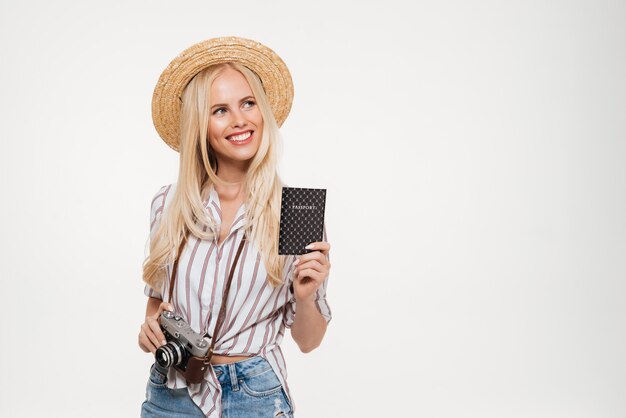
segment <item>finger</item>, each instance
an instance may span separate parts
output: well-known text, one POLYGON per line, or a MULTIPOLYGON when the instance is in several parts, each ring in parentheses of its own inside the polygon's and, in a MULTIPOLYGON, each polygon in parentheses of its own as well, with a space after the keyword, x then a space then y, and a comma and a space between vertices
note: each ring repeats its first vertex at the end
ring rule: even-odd
POLYGON ((152 343, 143 330, 142 330, 139 335, 139 345, 142 350, 147 353, 147 352, 151 352, 154 354, 156 350, 156 347, 152 343))
POLYGON ((312 269, 321 273, 325 271, 326 267, 323 263, 316 259, 313 259, 313 260, 306 261, 308 262, 298 264, 297 268, 298 270, 307 269, 312 269))
POLYGON ((155 354, 157 348, 144 336, 140 343, 140 347, 143 351, 147 353, 150 352, 153 354, 155 354))
POLYGON ((300 270, 299 270, 296 275, 296 279, 300 281, 308 278, 317 282, 318 283, 320 283, 323 276, 321 273, 315 270, 308 268, 300 270))
POLYGON ((161 345, 157 337, 151 329, 147 322, 143 324, 142 323, 141 329, 144 337, 142 340, 147 348, 150 348, 150 346, 158 347, 161 345))
POLYGON ((142 341, 143 337, 143 333, 141 330, 140 333, 138 335, 138 344, 142 351, 146 352, 150 352, 149 351, 145 346, 142 341))
POLYGON ((315 251, 319 251, 323 253, 324 255, 328 255, 328 253, 330 249, 331 248, 330 243, 323 241, 318 241, 320 242, 315 242, 311 243, 304 248, 315 251))
POLYGON ((171 311, 175 310, 174 309, 173 305, 169 303, 163 302, 162 302, 159 307, 162 311, 166 310, 171 311))
POLYGON ((159 347, 167 342, 161 330, 159 323, 153 318, 149 318, 146 322, 148 329, 146 330, 146 334, 154 345, 157 347, 159 347))
POLYGON ((156 317, 159 317, 162 312, 167 310, 168 311, 173 312, 174 310, 173 306, 171 304, 164 302, 162 302, 159 306, 158 310, 156 314, 156 317))
POLYGON ((323 265, 329 261, 328 257, 321 251, 315 251, 301 256, 294 261, 293 266, 297 266, 300 267, 304 265, 308 262, 312 260, 316 260, 323 265))
POLYGON ((156 346, 158 347, 162 345, 166 344, 166 339, 161 329, 159 322, 155 320, 149 320, 148 323, 156 341, 156 346))

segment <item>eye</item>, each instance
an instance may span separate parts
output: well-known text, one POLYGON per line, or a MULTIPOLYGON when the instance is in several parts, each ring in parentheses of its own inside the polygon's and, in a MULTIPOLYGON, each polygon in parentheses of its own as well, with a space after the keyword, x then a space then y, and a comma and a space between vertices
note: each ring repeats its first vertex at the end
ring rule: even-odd
POLYGON ((244 102, 244 107, 251 107, 255 105, 255 102, 252 100, 248 100, 244 102))
POLYGON ((215 115, 219 115, 223 114, 226 110, 226 108, 225 107, 221 107, 216 109, 215 109, 212 114, 215 115))

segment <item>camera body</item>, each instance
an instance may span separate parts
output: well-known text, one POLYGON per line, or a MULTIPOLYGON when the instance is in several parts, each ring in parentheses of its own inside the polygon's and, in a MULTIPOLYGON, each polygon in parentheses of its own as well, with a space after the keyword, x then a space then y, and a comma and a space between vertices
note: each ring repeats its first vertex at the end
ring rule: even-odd
POLYGON ((161 366, 166 367, 175 366, 182 371, 186 371, 189 360, 192 356, 203 357, 207 354, 210 346, 210 341, 202 335, 197 333, 191 329, 190 325, 185 322, 182 317, 169 311, 163 311, 160 316, 160 326, 166 338, 167 343, 157 349, 155 354, 156 360, 161 366))

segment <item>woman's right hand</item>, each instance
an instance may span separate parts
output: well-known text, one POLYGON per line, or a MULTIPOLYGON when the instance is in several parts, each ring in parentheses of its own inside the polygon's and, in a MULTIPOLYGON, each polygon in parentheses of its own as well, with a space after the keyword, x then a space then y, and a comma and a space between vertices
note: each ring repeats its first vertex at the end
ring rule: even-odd
POLYGON ((140 348, 145 352, 150 352, 154 354, 158 347, 166 344, 167 342, 164 335, 161 330, 159 320, 161 313, 166 310, 169 311, 173 311, 173 306, 170 304, 165 302, 161 302, 158 307, 157 311, 152 315, 147 315, 145 321, 141 326, 138 340, 140 348))

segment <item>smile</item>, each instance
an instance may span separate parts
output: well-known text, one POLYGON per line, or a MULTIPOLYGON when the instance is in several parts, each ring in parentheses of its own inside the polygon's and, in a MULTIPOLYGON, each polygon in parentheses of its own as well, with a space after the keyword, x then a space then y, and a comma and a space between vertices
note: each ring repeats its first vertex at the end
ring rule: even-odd
POLYGON ((228 136, 225 138, 228 140, 235 143, 247 143, 251 139, 253 131, 248 131, 246 132, 245 132, 228 136))

